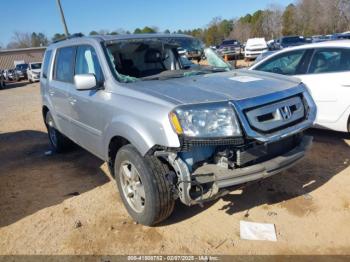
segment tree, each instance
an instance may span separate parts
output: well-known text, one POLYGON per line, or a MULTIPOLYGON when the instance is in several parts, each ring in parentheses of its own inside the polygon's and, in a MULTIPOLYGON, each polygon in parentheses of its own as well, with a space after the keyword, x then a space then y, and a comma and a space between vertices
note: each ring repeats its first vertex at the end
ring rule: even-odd
POLYGON ((293 35, 297 33, 296 22, 297 10, 295 6, 296 5, 291 4, 287 6, 282 16, 282 23, 283 27, 282 32, 283 35, 293 35))
POLYGON ((46 36, 42 33, 37 33, 33 32, 31 36, 31 46, 34 47, 47 46, 49 42, 46 36))
POLYGON ((28 33, 26 33, 15 31, 11 41, 7 46, 8 49, 21 48, 27 48, 31 47, 32 42, 31 39, 31 35, 28 33))
POLYGON ((283 10, 280 6, 276 5, 270 5, 268 9, 264 11, 263 20, 264 37, 268 39, 274 39, 281 36, 282 32, 282 18, 283 10))
POLYGON ((99 33, 98 32, 93 30, 94 31, 92 31, 88 34, 92 36, 93 35, 98 35, 99 33))
POLYGON ((55 33, 51 40, 52 40, 52 42, 58 41, 64 39, 65 39, 66 35, 64 34, 59 33, 55 33))
POLYGON ((223 38, 227 38, 230 34, 233 29, 233 21, 231 20, 227 20, 226 19, 222 20, 219 24, 219 30, 223 37, 223 38))
POLYGON ((142 32, 143 31, 139 28, 137 28, 134 30, 134 34, 141 34, 142 32))
POLYGON ((167 29, 163 32, 166 34, 170 34, 170 30, 168 29, 167 29))
POLYGON ((156 29, 151 27, 146 26, 142 29, 142 33, 156 33, 157 32, 156 29))

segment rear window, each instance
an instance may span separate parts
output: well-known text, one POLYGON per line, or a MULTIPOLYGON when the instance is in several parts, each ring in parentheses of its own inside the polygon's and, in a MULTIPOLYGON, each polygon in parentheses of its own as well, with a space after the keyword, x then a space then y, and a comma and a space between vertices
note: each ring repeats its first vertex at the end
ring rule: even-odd
POLYGON ((73 82, 74 61, 75 59, 75 47, 65 47, 57 50, 57 52, 55 62, 54 80, 65 82, 73 82))
POLYGON ((47 78, 48 72, 49 64, 51 60, 51 57, 52 51, 50 50, 45 53, 44 62, 42 76, 43 78, 47 78))

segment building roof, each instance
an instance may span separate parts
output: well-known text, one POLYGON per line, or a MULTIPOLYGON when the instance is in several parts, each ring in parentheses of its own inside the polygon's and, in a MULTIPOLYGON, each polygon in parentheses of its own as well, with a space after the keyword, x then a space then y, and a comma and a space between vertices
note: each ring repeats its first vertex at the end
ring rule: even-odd
POLYGON ((43 57, 46 47, 36 47, 32 48, 10 49, 0 50, 0 69, 9 69, 14 68, 14 61, 18 60, 22 60, 28 63, 34 62, 38 62, 42 61, 43 57))

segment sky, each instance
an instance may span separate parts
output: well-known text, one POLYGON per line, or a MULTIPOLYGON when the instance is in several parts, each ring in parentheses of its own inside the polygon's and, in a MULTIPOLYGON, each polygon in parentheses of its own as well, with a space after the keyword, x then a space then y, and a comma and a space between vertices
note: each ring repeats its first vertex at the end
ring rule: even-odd
MULTIPOLYGON (((285 6, 294 1, 291 0, 176 0, 73 0, 60 0, 64 10, 69 32, 72 33, 80 32, 87 34, 93 30, 97 31, 102 29, 112 31, 116 30, 121 28, 133 32, 136 27, 155 26, 161 31, 168 29, 172 31, 180 29, 204 28, 213 17, 220 17, 224 19, 229 19, 242 16, 248 13, 252 13, 259 9, 264 9, 271 4, 277 4, 285 6)), ((41 32, 46 34, 50 38, 56 33, 63 33, 63 29, 60 18, 57 5, 55 0, 12 0, 2 4, 0 20, 0 45, 5 46, 11 39, 14 31, 25 32, 41 32)))

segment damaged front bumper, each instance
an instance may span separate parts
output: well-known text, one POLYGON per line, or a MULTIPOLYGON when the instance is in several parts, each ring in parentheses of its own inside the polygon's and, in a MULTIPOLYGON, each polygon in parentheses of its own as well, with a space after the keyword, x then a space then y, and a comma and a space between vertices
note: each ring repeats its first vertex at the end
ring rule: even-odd
POLYGON ((166 159, 173 167, 178 177, 177 186, 179 198, 186 205, 200 204, 206 201, 212 200, 217 198, 228 192, 225 188, 268 177, 278 173, 292 166, 299 160, 303 158, 306 152, 310 147, 312 143, 312 136, 301 136, 297 143, 282 154, 268 158, 263 161, 253 161, 253 164, 248 164, 241 167, 230 168, 219 163, 206 163, 191 171, 185 161, 175 152, 157 151, 155 154, 166 159))

